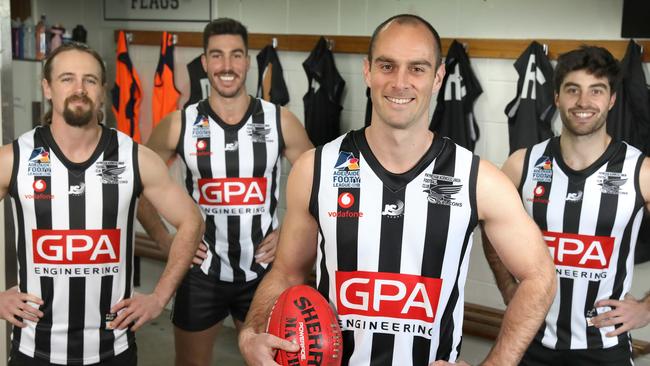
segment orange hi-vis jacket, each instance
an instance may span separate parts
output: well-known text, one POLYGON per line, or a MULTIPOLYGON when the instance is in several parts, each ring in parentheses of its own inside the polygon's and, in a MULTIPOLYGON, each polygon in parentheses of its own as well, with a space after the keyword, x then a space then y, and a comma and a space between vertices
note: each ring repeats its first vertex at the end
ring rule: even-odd
POLYGON ((117 43, 117 55, 115 84, 112 90, 112 109, 117 122, 117 129, 132 137, 137 142, 141 142, 139 125, 140 107, 142 99, 142 91, 139 77, 129 55, 125 31, 120 31, 117 43))
POLYGON ((153 104, 152 123, 152 129, 159 123, 161 119, 171 112, 178 109, 178 101, 180 94, 174 84, 174 48, 173 35, 167 32, 163 32, 160 52, 160 56, 154 78, 154 85, 152 99, 153 104))

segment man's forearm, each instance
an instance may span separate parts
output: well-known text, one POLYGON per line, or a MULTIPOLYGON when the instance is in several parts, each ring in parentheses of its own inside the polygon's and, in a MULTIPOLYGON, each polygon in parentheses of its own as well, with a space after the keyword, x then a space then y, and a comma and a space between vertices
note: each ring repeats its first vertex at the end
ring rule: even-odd
POLYGON ((547 274, 532 278, 522 280, 519 285, 506 311, 502 322, 500 331, 494 346, 483 365, 496 365, 500 366, 517 365, 528 346, 542 323, 555 295, 556 278, 547 274))
POLYGON ((503 264, 483 230, 481 230, 484 253, 489 266, 494 275, 497 286, 503 297, 507 305, 509 293, 517 284, 515 277, 511 274, 503 264))
POLYGON ((170 249, 168 246, 169 231, 157 211, 151 203, 144 196, 140 198, 137 214, 137 218, 147 233, 156 243, 161 251, 166 254, 169 254, 170 249))
POLYGON ((256 333, 265 332, 268 316, 276 300, 284 290, 292 286, 304 283, 304 279, 296 278, 290 278, 273 269, 271 269, 265 276, 257 289, 243 327, 252 329, 256 333))
POLYGON ((185 274, 190 267, 195 253, 203 233, 203 222, 200 220, 191 220, 191 222, 187 222, 179 226, 171 245, 167 262, 165 269, 158 282, 154 291, 161 299, 165 304, 168 303, 185 274))

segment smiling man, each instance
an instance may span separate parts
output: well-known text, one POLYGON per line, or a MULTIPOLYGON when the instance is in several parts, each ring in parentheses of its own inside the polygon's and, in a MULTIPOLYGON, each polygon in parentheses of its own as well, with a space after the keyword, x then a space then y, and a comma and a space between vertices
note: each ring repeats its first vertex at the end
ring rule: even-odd
MULTIPOLYGON (((172 319, 175 326, 176 365, 206 365, 211 363, 213 346, 219 323, 231 314, 238 329, 244 319, 256 288, 274 258, 278 237, 278 206, 282 155, 293 164, 301 154, 312 146, 302 125, 292 113, 284 108, 251 96, 246 91, 245 82, 250 66, 247 29, 234 19, 219 18, 206 25, 203 35, 204 53, 201 60, 212 88, 208 98, 169 115, 157 126, 147 144, 166 161, 178 154, 186 168, 186 190, 200 207, 206 224, 206 230, 192 268, 185 278, 176 296, 172 319)), ((143 201, 137 217, 150 235, 166 250, 169 234, 166 228, 147 202, 143 201)))
MULTIPOLYGON (((543 325, 524 357, 521 365, 631 365, 631 341, 628 331, 650 324, 650 295, 638 301, 629 294, 632 281, 634 247, 644 210, 650 207, 650 161, 640 151, 624 142, 614 140, 606 132, 607 115, 615 102, 615 92, 620 76, 618 62, 605 48, 586 46, 559 56, 555 72, 555 100, 563 125, 561 135, 513 153, 502 169, 519 189, 524 205, 541 229, 554 260, 559 284, 554 301, 543 325)), ((518 284, 499 261, 488 242, 484 241, 485 251, 506 304, 510 301, 518 284)))
POLYGON ((106 83, 106 70, 102 59, 95 51, 80 43, 72 43, 58 48, 49 55, 43 66, 42 95, 52 103, 44 124, 22 135, 14 143, 0 147, 0 199, 8 195, 13 199, 19 285, 0 293, 0 317, 14 324, 9 366, 70 365, 129 366, 138 364, 134 332, 146 322, 158 316, 172 296, 190 264, 202 231, 201 216, 194 204, 172 180, 163 161, 150 150, 133 142, 127 135, 99 124, 106 83), (150 198, 181 195, 180 199, 155 201, 155 208, 177 228, 166 267, 153 293, 147 295, 135 294, 133 289, 134 214, 140 195, 150 198))
POLYGON ((259 287, 239 341, 241 350, 249 365, 271 365, 276 348, 296 352, 299 346, 264 332, 267 317, 274 301, 284 289, 303 282, 317 258, 317 289, 337 309, 343 333, 343 365, 443 365, 457 361, 461 344, 465 278, 467 272, 474 228, 482 220, 506 265, 522 282, 507 312, 497 341, 484 365, 515 365, 541 323, 548 307, 555 287, 551 262, 538 229, 522 208, 514 188, 499 170, 448 139, 433 134, 428 128, 429 104, 433 94, 439 90, 445 73, 441 60, 439 35, 430 24, 418 16, 405 14, 390 18, 376 28, 363 67, 365 82, 370 87, 373 105, 371 126, 351 132, 302 156, 292 170, 288 183, 287 209, 276 262, 259 287))

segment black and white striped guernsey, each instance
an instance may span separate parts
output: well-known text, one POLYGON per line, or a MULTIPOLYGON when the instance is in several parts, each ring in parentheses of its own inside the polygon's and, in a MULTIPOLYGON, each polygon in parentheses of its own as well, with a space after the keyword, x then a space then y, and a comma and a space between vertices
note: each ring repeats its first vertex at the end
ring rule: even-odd
POLYGON ((435 137, 431 146, 415 167, 403 174, 393 174, 385 170, 370 150, 363 129, 348 133, 316 150, 313 186, 309 210, 320 225, 317 258, 317 288, 336 307, 342 328, 344 341, 343 365, 426 365, 435 360, 455 361, 459 353, 462 333, 464 289, 474 229, 478 221, 476 206, 476 186, 479 158, 446 138, 435 137))
POLYGON ((49 126, 36 128, 26 133, 13 143, 13 169, 9 191, 12 198, 16 233, 19 289, 45 300, 40 309, 44 314, 38 323, 28 322, 26 328, 13 327, 12 346, 27 355, 58 364, 90 364, 106 360, 126 350, 134 344, 133 332, 123 330, 109 330, 105 324, 115 316, 110 311, 111 306, 132 295, 133 265, 134 221, 137 198, 142 190, 137 157, 137 145, 126 134, 103 127, 99 144, 89 159, 83 163, 72 163, 62 153, 53 139, 49 126))
POLYGON ((284 148, 280 125, 280 107, 260 99, 252 98, 248 109, 240 122, 234 125, 229 125, 222 121, 211 108, 207 99, 189 106, 182 111, 182 127, 177 152, 186 165, 186 190, 199 205, 206 224, 203 241, 209 246, 208 257, 201 266, 203 272, 225 282, 243 283, 257 278, 266 271, 267 265, 255 263, 254 253, 263 238, 279 226, 277 215, 281 169, 281 153, 284 148))
POLYGON ((633 268, 633 253, 643 213, 644 202, 639 189, 639 172, 643 157, 640 151, 624 142, 612 141, 602 156, 590 166, 581 171, 574 171, 562 160, 558 136, 535 145, 526 152, 520 192, 525 207, 541 229, 555 263, 558 280, 558 288, 554 301, 536 338, 546 347, 554 349, 581 349, 610 348, 622 342, 628 345, 629 339, 627 333, 614 338, 605 336, 615 327, 596 328, 590 324, 590 318, 610 308, 594 308, 595 301, 603 299, 622 300, 631 287, 633 268))

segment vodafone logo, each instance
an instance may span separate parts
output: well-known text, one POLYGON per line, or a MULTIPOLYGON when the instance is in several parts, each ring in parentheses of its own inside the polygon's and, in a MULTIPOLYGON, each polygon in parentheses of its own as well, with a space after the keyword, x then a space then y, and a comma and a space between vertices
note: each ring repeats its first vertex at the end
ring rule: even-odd
POLYGON ((347 192, 342 192, 338 197, 338 203, 339 207, 344 208, 349 208, 354 205, 355 201, 354 197, 351 193, 347 192))
POLYGON ((547 244, 556 265, 587 269, 596 269, 600 270, 608 268, 614 247, 614 237, 571 234, 543 231, 543 237, 547 244))
POLYGON ((47 188, 47 185, 44 179, 38 179, 34 181, 32 185, 35 193, 40 193, 44 192, 47 188))
POLYGON ((198 204, 212 206, 218 206, 263 205, 266 201, 266 193, 267 181, 266 177, 252 177, 248 178, 207 178, 199 179, 198 183, 200 195, 198 204))
POLYGON ((337 310, 340 315, 358 315, 374 317, 420 320, 429 323, 434 321, 439 301, 442 284, 442 279, 424 277, 420 276, 392 273, 355 271, 349 272, 336 271, 337 310))
POLYGON ((546 191, 543 185, 538 185, 534 188, 533 193, 535 197, 543 197, 546 191))
POLYGON ((60 264, 65 265, 118 263, 120 258, 120 229, 90 230, 32 230, 32 231, 33 258, 35 264, 60 264))
POLYGON ((198 140, 197 141, 195 145, 197 150, 198 151, 204 151, 207 147, 207 142, 204 140, 200 139, 198 140))

